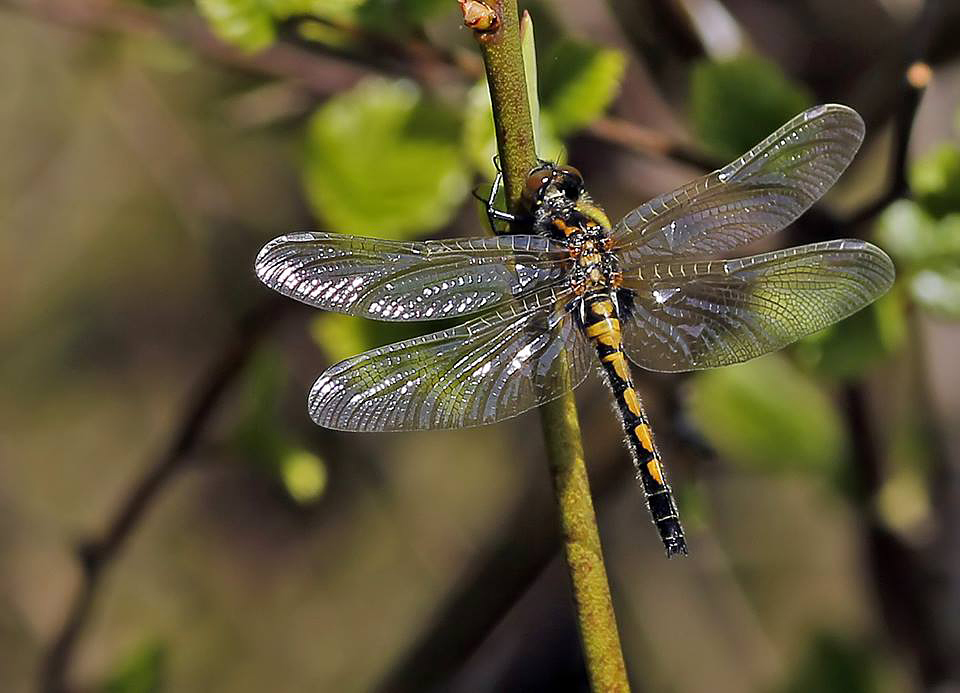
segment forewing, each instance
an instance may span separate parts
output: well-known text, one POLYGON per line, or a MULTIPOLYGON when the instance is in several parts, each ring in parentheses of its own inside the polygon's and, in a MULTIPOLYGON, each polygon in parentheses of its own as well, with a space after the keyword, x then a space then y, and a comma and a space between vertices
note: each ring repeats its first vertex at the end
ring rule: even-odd
POLYGON ((316 423, 329 428, 354 431, 388 431, 455 428, 486 424, 510 418, 552 399, 581 383, 591 368, 592 351, 564 304, 570 300, 570 293, 545 289, 459 326, 366 352, 330 367, 316 382, 309 397, 309 412, 316 423))
POLYGON ((256 260, 256 273, 265 284, 283 294, 322 309, 387 321, 433 320, 473 313, 489 308, 504 300, 544 286, 561 276, 570 254, 560 245, 541 236, 515 235, 486 238, 418 242, 398 242, 319 232, 290 234, 273 240, 262 249, 256 260))
POLYGON ((611 231, 623 267, 628 270, 651 256, 693 256, 716 255, 780 230, 795 220, 829 189, 852 160, 863 138, 864 126, 859 114, 846 106, 830 104, 809 109, 797 116, 741 157, 723 168, 658 197, 627 214, 611 231))
POLYGON ((823 328, 863 308, 884 293, 892 283, 895 273, 890 259, 879 248, 859 240, 838 240, 782 250, 740 259, 693 262, 652 262, 624 279, 623 287, 633 294, 625 296, 628 316, 624 321, 624 348, 632 361, 649 370, 674 372, 715 367, 741 362, 782 347, 799 338, 823 328))

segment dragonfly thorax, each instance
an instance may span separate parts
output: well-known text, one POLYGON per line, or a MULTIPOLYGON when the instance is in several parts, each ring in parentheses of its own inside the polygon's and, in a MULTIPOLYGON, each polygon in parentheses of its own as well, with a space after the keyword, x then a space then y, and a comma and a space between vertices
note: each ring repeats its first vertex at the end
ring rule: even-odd
POLYGON ((571 283, 577 293, 581 295, 600 290, 611 290, 619 286, 621 278, 618 262, 615 255, 609 248, 609 240, 601 227, 596 229, 582 230, 570 237, 569 249, 574 262, 570 274, 571 283))

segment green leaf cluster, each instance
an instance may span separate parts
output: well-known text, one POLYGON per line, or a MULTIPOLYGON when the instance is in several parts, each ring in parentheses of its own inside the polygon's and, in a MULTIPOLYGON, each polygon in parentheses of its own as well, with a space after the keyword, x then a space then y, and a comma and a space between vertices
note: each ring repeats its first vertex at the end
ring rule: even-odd
POLYGON ((324 0, 196 0, 198 9, 205 16, 214 32, 223 40, 245 51, 256 52, 269 46, 276 38, 277 24, 293 17, 310 17, 329 23, 398 34, 403 34, 444 7, 444 0, 324 0))
POLYGON ((692 124, 704 146, 721 160, 728 160, 741 155, 791 118, 811 105, 812 97, 805 88, 791 81, 776 64, 756 56, 743 56, 725 61, 703 61, 695 65, 692 72, 690 90, 690 103, 692 124))
POLYGON ((905 286, 910 298, 923 308, 945 318, 960 319, 960 211, 950 211, 939 219, 917 202, 904 199, 891 204, 878 219, 876 230, 877 240, 897 261, 900 280, 905 286))
POLYGON ((918 306, 943 318, 960 319, 960 147, 954 140, 942 144, 913 163, 907 175, 913 199, 901 199, 890 205, 879 217, 875 229, 877 241, 897 260, 899 276, 907 294, 918 306))

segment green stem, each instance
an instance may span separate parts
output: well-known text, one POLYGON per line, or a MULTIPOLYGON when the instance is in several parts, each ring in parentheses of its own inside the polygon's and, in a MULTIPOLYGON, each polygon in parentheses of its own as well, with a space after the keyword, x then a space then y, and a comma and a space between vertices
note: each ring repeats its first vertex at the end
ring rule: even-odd
MULTIPOLYGON (((572 583, 578 624, 592 691, 625 691, 629 688, 589 485, 573 392, 569 392, 540 408, 543 433, 560 516, 564 553, 572 583)), ((492 18, 481 18, 483 28, 474 32, 480 46, 489 85, 508 210, 517 211, 526 176, 537 163, 532 122, 525 80, 516 0, 502 0, 479 3, 468 0, 459 0, 466 17, 481 15, 485 7, 493 13, 492 18)))

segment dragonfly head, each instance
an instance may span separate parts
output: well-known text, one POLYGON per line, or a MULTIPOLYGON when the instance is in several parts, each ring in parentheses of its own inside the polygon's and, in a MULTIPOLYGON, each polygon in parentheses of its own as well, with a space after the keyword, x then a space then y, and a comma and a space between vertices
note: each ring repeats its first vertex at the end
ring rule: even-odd
POLYGON ((522 200, 527 209, 534 213, 540 206, 547 204, 558 209, 574 206, 580 198, 584 191, 584 184, 583 177, 577 169, 571 166, 559 166, 551 162, 543 162, 529 172, 526 180, 522 200))
POLYGON ((591 226, 610 229, 610 222, 603 210, 593 203, 585 188, 582 175, 575 167, 544 161, 528 173, 521 202, 535 220, 535 228, 547 233, 564 237, 591 226))

